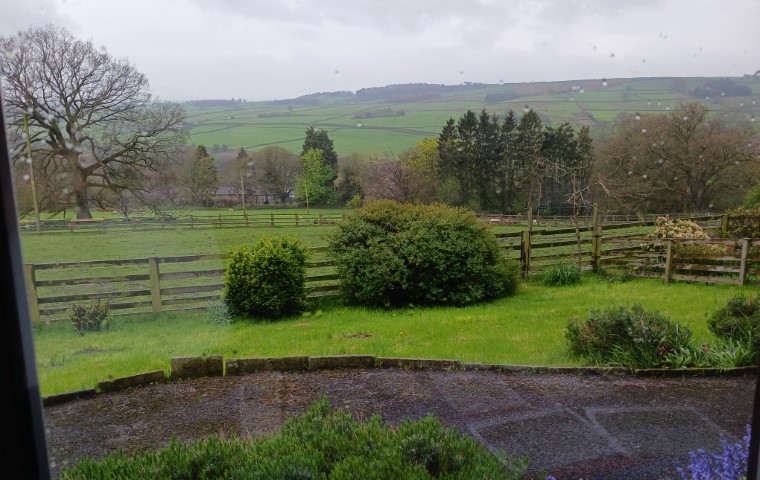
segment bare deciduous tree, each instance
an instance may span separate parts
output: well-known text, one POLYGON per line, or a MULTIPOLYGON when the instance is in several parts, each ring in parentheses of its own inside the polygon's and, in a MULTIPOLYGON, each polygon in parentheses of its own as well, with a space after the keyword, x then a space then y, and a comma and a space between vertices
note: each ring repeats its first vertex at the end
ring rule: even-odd
MULTIPOLYGON (((146 171, 155 169, 177 148, 186 142, 187 134, 183 126, 184 112, 178 104, 154 102, 148 89, 148 79, 125 59, 115 59, 105 52, 95 48, 91 42, 77 39, 64 29, 48 26, 43 28, 33 28, 16 36, 0 38, 0 70, 5 78, 3 86, 12 130, 22 131, 24 115, 28 118, 34 149, 34 159, 42 157, 41 171, 60 179, 60 174, 67 176, 63 194, 73 198, 79 218, 91 218, 88 196, 88 188, 104 188, 118 192, 139 188, 146 171)), ((25 157, 19 152, 15 161, 25 157)))

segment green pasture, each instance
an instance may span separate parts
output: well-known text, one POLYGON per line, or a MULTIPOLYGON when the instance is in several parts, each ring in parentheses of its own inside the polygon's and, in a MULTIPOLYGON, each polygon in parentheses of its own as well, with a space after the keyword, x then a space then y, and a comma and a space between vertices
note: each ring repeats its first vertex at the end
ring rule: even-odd
MULTIPOLYGON (((682 101, 695 100, 690 95, 674 91, 674 78, 636 78, 621 81, 617 79, 604 88, 601 80, 531 84, 484 85, 463 91, 448 92, 435 99, 408 103, 368 102, 358 103, 348 98, 329 98, 317 105, 277 104, 270 102, 253 102, 226 106, 201 108, 193 104, 185 104, 191 129, 191 142, 195 144, 226 145, 231 148, 257 149, 269 145, 279 145, 295 153, 300 153, 305 130, 309 125, 329 130, 339 156, 354 153, 399 153, 417 143, 421 138, 437 136, 448 117, 458 118, 468 109, 478 111, 483 109, 503 116, 510 109, 521 114, 525 104, 546 115, 555 125, 566 121, 577 126, 580 120, 588 121, 587 112, 598 122, 611 122, 621 113, 665 112, 668 106, 672 108, 682 101), (405 116, 365 119, 353 118, 357 113, 386 109, 404 110, 405 116), (496 103, 485 104, 485 95, 492 92, 524 92, 521 97, 496 103), (584 93, 571 88, 584 85, 584 93)), ((700 99, 712 110, 760 116, 760 103, 752 104, 753 97, 700 99)), ((687 78, 684 84, 686 91, 691 91, 705 79, 687 78)), ((755 92, 760 91, 760 86, 742 78, 736 78, 738 83, 751 85, 755 92)))
POLYGON ((691 328, 697 341, 713 341, 706 328, 705 317, 737 292, 753 292, 751 288, 686 284, 664 284, 655 280, 634 280, 624 283, 607 281, 588 275, 581 286, 550 288, 524 283, 515 296, 489 303, 465 308, 409 308, 397 310, 379 310, 326 305, 296 317, 269 323, 240 322, 229 325, 212 324, 209 313, 201 313, 115 320, 108 331, 77 336, 68 321, 37 327, 34 333, 38 371, 42 393, 46 395, 95 386, 98 381, 158 369, 169 370, 170 357, 219 354, 227 358, 303 355, 364 354, 401 357, 446 358, 470 362, 562 366, 578 365, 567 354, 563 330, 571 317, 583 317, 592 308, 640 303, 649 308, 658 310, 691 328))

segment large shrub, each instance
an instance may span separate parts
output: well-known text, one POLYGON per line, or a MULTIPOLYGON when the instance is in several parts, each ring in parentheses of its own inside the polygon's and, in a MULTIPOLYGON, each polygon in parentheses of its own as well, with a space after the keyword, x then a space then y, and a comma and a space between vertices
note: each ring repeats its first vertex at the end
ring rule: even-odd
POLYGON ((305 268, 307 253, 301 241, 292 237, 284 236, 276 238, 263 238, 252 247, 242 246, 231 251, 225 277, 223 296, 231 315, 270 318, 277 318, 300 311, 304 305, 305 295, 305 268))
POLYGON ((341 279, 341 289, 348 301, 352 303, 375 306, 398 306, 408 304, 441 304, 464 305, 510 294, 516 290, 519 277, 519 265, 504 258, 496 239, 484 224, 478 221, 474 214, 465 210, 438 205, 432 206, 402 204, 390 201, 369 202, 343 222, 331 239, 330 248, 341 279))
POLYGON ((667 364, 670 356, 677 352, 691 348, 691 333, 689 329, 674 322, 657 312, 646 311, 641 305, 634 305, 630 308, 621 306, 591 311, 585 321, 571 320, 565 333, 570 345, 570 351, 573 356, 583 358, 597 364, 614 365, 632 368, 656 368, 667 364))
POLYGON ((148 451, 129 456, 122 453, 111 454, 100 460, 83 460, 74 467, 62 472, 62 479, 90 479, 94 478, 125 479, 137 478, 208 479, 366 479, 370 480, 455 478, 464 479, 521 479, 527 465, 524 460, 506 459, 501 461, 473 439, 444 426, 436 418, 428 417, 417 422, 405 421, 396 428, 389 428, 376 416, 364 423, 356 422, 346 410, 331 412, 329 404, 324 400, 315 404, 303 416, 286 421, 278 435, 245 439, 222 439, 214 436, 188 444, 173 440, 169 447, 159 451, 148 451))
POLYGON ((760 237, 760 205, 755 205, 751 208, 740 207, 726 212, 728 219, 728 228, 727 235, 732 238, 756 238, 760 237))

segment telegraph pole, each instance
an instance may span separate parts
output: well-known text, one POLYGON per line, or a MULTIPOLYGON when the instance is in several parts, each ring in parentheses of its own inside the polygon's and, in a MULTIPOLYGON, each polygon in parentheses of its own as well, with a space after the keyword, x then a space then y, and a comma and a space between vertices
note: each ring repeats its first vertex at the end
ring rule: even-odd
POLYGON ((29 164, 30 178, 35 216, 37 233, 41 235, 41 226, 40 215, 36 192, 36 184, 34 175, 32 151, 31 150, 31 143, 28 122, 26 112, 23 118, 24 130, 26 137, 27 160, 29 164))

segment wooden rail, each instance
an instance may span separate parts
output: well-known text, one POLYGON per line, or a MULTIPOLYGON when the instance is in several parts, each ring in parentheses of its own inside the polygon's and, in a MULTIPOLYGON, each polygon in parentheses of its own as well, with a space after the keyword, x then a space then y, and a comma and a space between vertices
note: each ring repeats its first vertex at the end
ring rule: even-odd
MULTIPOLYGON (((760 272, 760 259, 751 254, 760 244, 760 240, 676 241, 642 239, 642 228, 655 222, 615 223, 602 225, 601 216, 592 217, 591 224, 575 228, 533 228, 523 231, 496 234, 506 257, 521 261, 524 276, 528 277, 560 263, 572 263, 597 271, 602 267, 613 270, 624 269, 634 275, 669 280, 743 284, 760 272), (718 244, 727 253, 691 258, 678 252, 683 245, 718 244), (659 245, 661 252, 643 252, 640 245, 645 242, 659 245), (667 245, 671 245, 670 255, 667 254, 667 245)), ((108 300, 115 315, 144 314, 205 309, 207 302, 219 299, 223 285, 227 254, 208 254, 78 262, 63 262, 25 265, 26 278, 29 288, 29 303, 33 321, 50 320, 63 317, 73 304, 93 300, 108 300)), ((339 280, 332 261, 326 255, 327 247, 310 248, 310 257, 307 263, 307 296, 314 297, 337 294, 339 280)))

